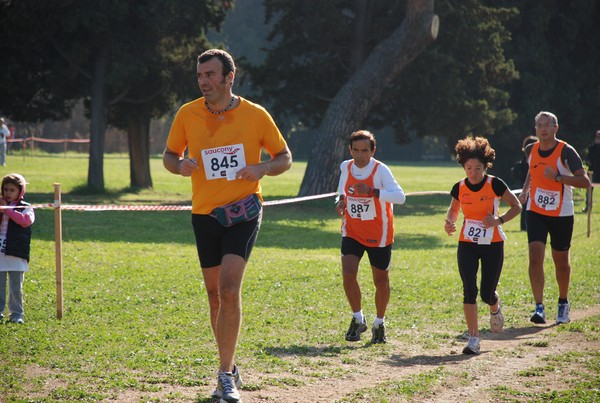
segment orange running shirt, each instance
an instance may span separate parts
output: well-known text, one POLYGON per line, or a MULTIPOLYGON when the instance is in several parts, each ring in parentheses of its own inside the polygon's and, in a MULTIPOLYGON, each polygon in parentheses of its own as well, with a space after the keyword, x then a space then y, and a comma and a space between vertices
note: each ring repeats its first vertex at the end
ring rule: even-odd
POLYGON ((494 177, 490 175, 486 175, 485 182, 482 188, 478 191, 474 192, 466 185, 466 179, 462 179, 459 183, 458 199, 460 203, 464 218, 459 240, 465 242, 472 242, 480 244, 489 244, 493 242, 500 242, 505 241, 506 237, 500 226, 488 228, 484 228, 482 220, 488 215, 497 215, 500 202, 500 197, 494 191, 492 184, 494 177))
POLYGON ((192 214, 208 214, 217 207, 240 200, 253 193, 257 193, 262 200, 260 182, 251 182, 235 178, 235 173, 243 167, 261 162, 261 154, 263 147, 272 157, 284 150, 288 146, 272 118, 264 108, 241 97, 239 106, 222 114, 214 115, 206 109, 203 97, 182 106, 176 114, 166 144, 170 150, 182 156, 187 148, 189 158, 195 158, 200 168, 192 174, 192 214))
POLYGON ((551 167, 560 174, 571 173, 564 166, 561 161, 561 155, 566 143, 558 139, 558 143, 550 155, 546 157, 542 157, 539 152, 539 143, 535 143, 532 147, 529 156, 529 166, 530 184, 529 199, 527 207, 529 211, 533 211, 546 216, 563 216, 563 206, 565 202, 565 196, 571 200, 571 187, 565 186, 560 182, 544 177, 544 171, 547 166, 551 167))

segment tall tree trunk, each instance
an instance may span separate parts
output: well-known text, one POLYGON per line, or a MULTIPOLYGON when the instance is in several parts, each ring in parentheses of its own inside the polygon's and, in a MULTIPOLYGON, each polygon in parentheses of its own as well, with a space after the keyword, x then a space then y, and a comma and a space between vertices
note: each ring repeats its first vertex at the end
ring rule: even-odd
POLYGON ((105 80, 108 61, 108 43, 102 43, 95 55, 92 80, 91 97, 90 147, 89 152, 88 181, 88 188, 93 192, 99 193, 104 192, 103 160, 107 114, 107 98, 105 80))
POLYGON ((130 184, 132 188, 149 188, 153 187, 150 170, 150 138, 149 134, 150 124, 150 119, 149 115, 143 112, 136 112, 131 115, 129 119, 128 130, 128 143, 130 163, 130 184))
POLYGON ((305 196, 335 191, 339 178, 339 165, 344 158, 347 148, 347 140, 351 132, 361 129, 362 122, 372 108, 376 105, 382 94, 392 80, 396 78, 437 36, 439 19, 434 13, 434 0, 409 0, 407 4, 407 14, 401 24, 391 35, 376 46, 357 72, 341 89, 330 104, 319 128, 321 141, 317 141, 308 161, 307 168, 299 192, 299 196, 305 196))

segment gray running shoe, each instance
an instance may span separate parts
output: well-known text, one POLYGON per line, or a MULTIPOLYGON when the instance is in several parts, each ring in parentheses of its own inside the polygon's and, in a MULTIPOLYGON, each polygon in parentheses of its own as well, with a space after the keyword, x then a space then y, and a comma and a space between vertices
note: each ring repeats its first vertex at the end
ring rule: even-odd
POLYGON ((544 324, 546 323, 545 316, 545 312, 543 306, 541 307, 536 307, 536 309, 533 315, 531 316, 530 321, 537 324, 544 324))
POLYGON ((348 330, 345 337, 346 341, 360 341, 361 337, 361 333, 364 333, 367 329, 366 318, 363 317, 363 321, 361 322, 353 318, 351 322, 348 330))
POLYGON ((242 383, 242 379, 238 368, 234 364, 234 369, 232 373, 223 372, 219 371, 218 376, 218 382, 217 387, 212 394, 211 397, 217 399, 221 399, 221 402, 240 402, 241 398, 239 392, 237 388, 241 387, 242 383), (226 389, 223 383, 221 375, 224 374, 228 374, 232 377, 233 381, 233 385, 235 392, 234 396, 232 398, 230 393, 223 393, 226 389), (235 400, 235 394, 237 394, 237 400, 235 400))
POLYGON ((501 306, 500 307, 499 305, 498 310, 495 314, 490 312, 490 328, 493 333, 498 333, 502 331, 504 323, 504 317, 502 313, 501 306))
POLYGON ((376 344, 382 343, 386 343, 385 329, 385 325, 383 323, 376 327, 374 325, 372 328, 372 336, 371 343, 376 344))
POLYGON ((463 354, 472 355, 479 354, 480 352, 480 343, 479 338, 475 336, 471 336, 467 344, 463 350, 463 354))
POLYGON ((556 323, 558 324, 565 323, 569 323, 570 321, 570 305, 567 301, 567 303, 559 303, 558 306, 558 314, 556 319, 556 323))

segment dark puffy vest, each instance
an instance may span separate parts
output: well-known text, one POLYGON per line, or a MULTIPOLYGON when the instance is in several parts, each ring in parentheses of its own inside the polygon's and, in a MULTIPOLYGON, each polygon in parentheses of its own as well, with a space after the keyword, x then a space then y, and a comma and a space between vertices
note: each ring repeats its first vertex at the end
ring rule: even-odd
MULTIPOLYGON (((25 259, 29 262, 30 256, 30 248, 32 232, 31 226, 25 228, 17 224, 13 221, 9 219, 7 233, 5 254, 25 259)), ((30 204, 20 200, 18 206, 29 206, 30 204)), ((23 211, 25 208, 16 208, 15 211, 23 211)), ((8 219, 6 216, 4 218, 8 219)))

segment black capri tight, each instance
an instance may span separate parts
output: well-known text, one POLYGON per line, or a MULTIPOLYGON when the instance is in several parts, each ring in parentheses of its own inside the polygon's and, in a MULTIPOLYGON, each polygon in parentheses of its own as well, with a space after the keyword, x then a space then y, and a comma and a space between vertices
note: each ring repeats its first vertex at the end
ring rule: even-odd
POLYGON ((476 304, 478 291, 477 280, 477 274, 479 266, 479 261, 481 261, 481 275, 480 294, 482 301, 491 306, 497 302, 496 288, 499 280, 503 265, 504 253, 503 248, 504 242, 495 242, 488 245, 480 245, 470 242, 459 242, 457 253, 459 271, 463 285, 463 303, 468 304, 476 304))

